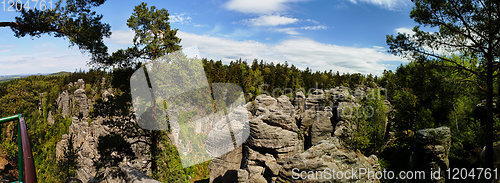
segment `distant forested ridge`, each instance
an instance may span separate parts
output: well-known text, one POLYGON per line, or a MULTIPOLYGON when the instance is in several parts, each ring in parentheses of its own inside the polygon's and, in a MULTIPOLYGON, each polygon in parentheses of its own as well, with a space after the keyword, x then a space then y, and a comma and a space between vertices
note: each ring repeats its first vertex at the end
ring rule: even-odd
POLYGON ((327 71, 314 71, 308 68, 300 69, 293 65, 289 65, 287 62, 283 63, 267 63, 263 61, 254 60, 250 63, 241 60, 233 61, 226 65, 221 61, 202 59, 203 63, 209 83, 219 82, 226 83, 235 83, 239 84, 247 95, 247 100, 251 100, 264 92, 278 96, 282 94, 294 94, 295 91, 305 90, 304 94, 311 88, 325 89, 340 86, 354 87, 360 85, 364 85, 375 88, 378 77, 371 74, 365 75, 357 73, 352 74, 335 72, 331 70, 327 71))

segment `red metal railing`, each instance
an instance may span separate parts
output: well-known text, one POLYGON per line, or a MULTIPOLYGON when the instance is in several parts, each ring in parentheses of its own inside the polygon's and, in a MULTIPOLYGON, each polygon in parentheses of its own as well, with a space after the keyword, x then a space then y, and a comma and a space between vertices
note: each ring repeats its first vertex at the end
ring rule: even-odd
POLYGON ((18 127, 18 151, 19 160, 18 158, 19 172, 19 182, 32 183, 36 183, 37 181, 34 163, 32 152, 26 125, 24 118, 21 113, 13 116, 2 118, 0 120, 0 124, 3 123, 12 121, 19 120, 18 127))

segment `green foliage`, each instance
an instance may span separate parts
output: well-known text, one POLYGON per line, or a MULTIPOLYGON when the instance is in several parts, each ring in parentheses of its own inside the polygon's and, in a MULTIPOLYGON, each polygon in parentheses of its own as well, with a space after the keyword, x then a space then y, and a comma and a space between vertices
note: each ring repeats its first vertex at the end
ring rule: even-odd
MULTIPOLYGON (((21 79, 14 80, 0 84, 0 88, 5 88, 4 92, 0 93, 0 116, 4 117, 19 113, 24 114, 32 147, 38 179, 48 182, 60 182, 64 181, 64 177, 66 177, 59 167, 55 157, 55 149, 57 142, 61 140, 61 135, 67 133, 72 120, 65 120, 57 114, 54 115, 55 122, 52 126, 46 121, 49 110, 55 111, 55 102, 62 86, 62 82, 66 76, 32 76, 21 79)), ((17 131, 13 122, 2 125, 0 138, 2 142, 0 146, 0 154, 5 154, 10 161, 17 161, 17 131)))
POLYGON ((105 64, 108 66, 129 67, 134 66, 134 60, 139 59, 146 59, 146 61, 154 60, 169 53, 179 50, 181 47, 179 44, 181 39, 176 36, 177 32, 177 29, 172 29, 169 22, 169 12, 165 9, 158 9, 154 6, 148 7, 147 3, 143 2, 141 4, 136 6, 131 16, 127 21, 127 26, 132 29, 135 33, 133 41, 134 43, 134 47, 119 50, 115 52, 109 57, 107 59, 105 64))
MULTIPOLYGON (((497 140, 494 127, 498 112, 494 107, 494 96, 498 94, 494 90, 494 81, 498 76, 498 61, 500 57, 500 48, 498 45, 500 38, 500 25, 496 22, 500 21, 498 14, 500 7, 500 1, 492 0, 477 1, 465 0, 415 0, 410 16, 419 25, 414 27, 414 35, 398 33, 398 35, 388 35, 386 41, 392 53, 397 55, 401 55, 414 60, 424 62, 435 60, 445 63, 438 66, 469 76, 460 78, 475 84, 482 90, 479 96, 485 100, 485 111, 483 120, 484 124, 480 130, 484 133, 483 141, 486 146, 486 167, 493 168, 493 142, 497 140), (432 31, 424 31, 420 29, 420 26, 430 27, 432 31), (469 77, 478 77, 470 80, 469 77), (438 31, 432 30, 437 27, 438 31), (455 59, 458 57, 462 59, 455 59)), ((435 109, 430 110, 443 113, 442 119, 434 118, 436 125, 444 125, 440 121, 445 121, 449 112, 450 107, 440 108, 448 111, 442 111, 435 109)), ((442 73, 449 73, 449 71, 443 71, 442 73)))
MULTIPOLYGON (((387 159, 392 169, 404 169, 407 165, 398 163, 399 159, 408 159, 410 155, 413 135, 418 130, 425 128, 433 128, 442 126, 446 126, 450 127, 452 134, 452 146, 450 152, 450 163, 452 167, 466 167, 472 164, 471 160, 478 156, 477 153, 482 148, 481 143, 485 133, 477 129, 481 129, 480 118, 484 113, 478 113, 477 104, 481 103, 479 97, 481 93, 480 89, 474 84, 478 78, 467 73, 436 66, 437 64, 445 66, 449 64, 435 61, 421 62, 413 61, 406 65, 398 68, 395 73, 388 71, 384 72, 384 76, 378 80, 379 84, 387 89, 389 99, 394 109, 393 122, 392 126, 395 131, 394 142, 386 149, 386 153, 380 157, 387 159)), ((471 59, 466 57, 453 56, 451 59, 461 63, 465 63, 462 59, 471 59)), ((472 68, 477 62, 473 60, 469 60, 467 67, 472 68)))
POLYGON ((346 141, 350 146, 350 147, 361 150, 365 154, 372 154, 377 153, 385 142, 384 137, 387 118, 388 109, 385 103, 383 98, 379 97, 366 97, 361 103, 361 107, 357 109, 354 109, 358 115, 353 118, 351 123, 356 124, 357 128, 350 140, 346 141))
POLYGON ((354 87, 359 85, 363 85, 367 86, 375 84, 375 79, 373 75, 351 74, 347 73, 341 74, 338 72, 334 73, 331 71, 313 71, 308 68, 301 70, 293 65, 283 64, 266 63, 262 61, 253 60, 250 66, 247 62, 242 60, 232 61, 226 65, 219 61, 202 59, 202 61, 206 74, 209 83, 235 83, 242 87, 244 93, 247 101, 251 101, 257 96, 261 94, 265 94, 277 97, 284 94, 288 94, 293 97, 297 91, 303 91, 305 94, 309 89, 316 88, 332 88, 338 86, 347 86, 354 87))
POLYGON ((171 142, 165 134, 163 134, 160 143, 162 147, 162 151, 159 153, 158 162, 159 167, 156 173, 154 173, 153 177, 158 180, 162 182, 190 182, 194 180, 200 180, 209 178, 209 173, 210 171, 208 167, 209 162, 207 162, 193 166, 185 168, 182 167, 182 164, 176 147, 171 142))
MULTIPOLYGON (((106 0, 67 0, 64 2, 60 0, 54 3, 53 9, 47 8, 46 10, 37 8, 27 10, 23 7, 20 15, 16 17, 14 22, 2 22, 1 26, 9 26, 14 32, 16 37, 24 37, 27 35, 34 37, 39 37, 43 34, 51 34, 56 37, 64 37, 68 39, 72 45, 77 45, 81 50, 90 51, 93 62, 100 62, 103 57, 107 54, 107 46, 103 43, 103 38, 109 37, 111 33, 109 25, 101 22, 102 16, 91 10, 103 4, 106 0)), ((23 4, 18 5, 23 6, 23 4)))

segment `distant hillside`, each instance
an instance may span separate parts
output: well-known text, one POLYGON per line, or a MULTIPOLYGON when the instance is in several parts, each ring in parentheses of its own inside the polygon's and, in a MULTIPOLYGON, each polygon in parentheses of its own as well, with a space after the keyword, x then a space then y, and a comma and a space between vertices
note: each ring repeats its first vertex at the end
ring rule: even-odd
POLYGON ((70 72, 62 71, 61 72, 46 74, 39 74, 41 73, 36 74, 32 74, 16 75, 0 75, 0 82, 3 82, 11 80, 16 79, 22 78, 34 75, 54 76, 66 76, 70 74, 70 72))

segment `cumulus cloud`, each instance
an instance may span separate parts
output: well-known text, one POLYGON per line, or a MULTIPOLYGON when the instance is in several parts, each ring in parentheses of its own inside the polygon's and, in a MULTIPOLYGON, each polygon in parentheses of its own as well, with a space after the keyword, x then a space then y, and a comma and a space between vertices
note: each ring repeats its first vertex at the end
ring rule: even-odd
POLYGON ((119 44, 132 44, 133 42, 134 35, 135 35, 134 31, 130 30, 114 30, 113 29, 112 34, 109 39, 112 43, 119 44))
POLYGON ((192 18, 191 17, 184 14, 174 14, 169 16, 169 21, 172 23, 179 23, 181 24, 190 23, 192 18))
POLYGON ((301 29, 306 30, 326 30, 327 28, 326 26, 322 25, 317 25, 315 26, 307 26, 301 27, 301 29))
POLYGON ((327 28, 326 26, 322 25, 315 25, 317 26, 312 26, 294 27, 276 28, 270 29, 276 32, 286 33, 286 34, 294 36, 294 35, 298 35, 300 34, 299 30, 306 30, 311 31, 322 30, 326 30, 327 28))
POLYGON ((244 13, 263 14, 270 14, 278 12, 282 12, 288 8, 287 4, 291 2, 296 2, 300 0, 230 0, 224 5, 227 9, 244 13))
POLYGON ((410 1, 408 0, 349 0, 350 2, 354 4, 363 3, 367 3, 379 6, 387 9, 394 10, 401 7, 408 6, 410 1))
POLYGON ((257 18, 249 19, 244 21, 254 26, 272 26, 285 25, 295 23, 300 20, 293 18, 292 18, 279 15, 264 15, 257 18))
POLYGON ((67 51, 62 55, 59 50, 56 50, 48 52, 32 52, 34 53, 29 55, 23 54, 14 54, 0 55, 2 58, 0 61, 0 65, 2 66, 2 70, 0 71, 0 75, 30 74, 44 73, 53 73, 61 71, 66 71, 73 72, 79 69, 88 70, 87 61, 89 61, 89 57, 77 50, 73 49, 67 51))
POLYGON ((196 55, 187 55, 218 60, 228 61, 242 58, 250 61, 254 59, 262 59, 268 62, 287 62, 303 69, 308 67, 314 70, 322 71, 331 69, 340 72, 381 74, 386 67, 387 62, 402 63, 401 58, 389 54, 381 47, 375 47, 361 48, 322 43, 306 38, 295 38, 287 40, 274 44, 267 44, 255 41, 240 41, 184 32, 179 31, 179 37, 182 38, 181 44, 185 48, 197 47, 196 51, 196 55))
POLYGON ((1 44, 0 47, 0 53, 7 53, 12 51, 16 46, 17 45, 9 44, 1 44))
POLYGON ((301 34, 295 29, 297 28, 293 28, 289 27, 287 28, 277 28, 273 29, 274 31, 288 34, 289 35, 297 35, 301 34))
POLYGON ((396 28, 395 31, 397 33, 402 33, 410 35, 414 35, 415 33, 412 29, 404 27, 399 27, 401 28, 396 28))

